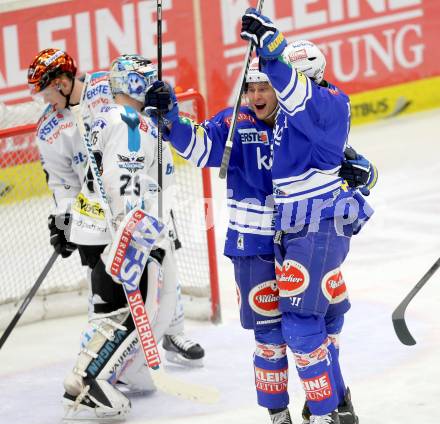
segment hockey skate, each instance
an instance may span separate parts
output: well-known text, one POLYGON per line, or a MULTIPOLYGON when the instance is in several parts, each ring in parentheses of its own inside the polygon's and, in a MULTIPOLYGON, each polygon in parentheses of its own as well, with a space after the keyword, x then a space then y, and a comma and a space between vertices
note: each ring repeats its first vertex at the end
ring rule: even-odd
POLYGON ((310 418, 310 424, 340 424, 339 416, 337 411, 336 410, 332 412, 325 415, 321 416, 312 415, 310 418))
POLYGON ((351 399, 351 393, 348 387, 345 396, 344 401, 338 408, 339 419, 341 424, 358 424, 360 419, 356 416, 351 399))
MULTIPOLYGON (((338 412, 340 424, 358 424, 359 420, 354 411, 353 405, 352 405, 350 389, 348 387, 345 396, 344 401, 338 408, 338 412)), ((306 403, 305 402, 302 413, 303 424, 310 424, 311 413, 306 403)))
POLYGON ((281 410, 277 409, 269 409, 269 412, 272 424, 292 424, 290 413, 288 408, 286 408, 281 410))
POLYGON ((203 358, 205 354, 204 349, 198 344, 189 339, 182 333, 172 336, 170 335, 164 335, 162 345, 165 352, 165 356, 168 361, 177 364, 192 367, 203 367, 203 358))

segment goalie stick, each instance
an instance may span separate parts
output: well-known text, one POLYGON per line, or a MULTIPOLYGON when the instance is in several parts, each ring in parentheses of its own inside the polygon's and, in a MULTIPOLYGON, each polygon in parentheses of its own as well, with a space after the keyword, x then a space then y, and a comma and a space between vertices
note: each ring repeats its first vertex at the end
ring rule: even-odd
MULTIPOLYGON (((216 403, 219 397, 219 393, 217 389, 211 386, 198 385, 193 383, 183 382, 166 373, 160 365, 161 363, 159 352, 154 336, 150 330, 151 326, 145 305, 141 308, 138 301, 139 297, 142 298, 139 288, 135 288, 130 284, 126 284, 123 282, 122 286, 126 297, 139 339, 140 345, 144 353, 145 359, 151 370, 151 376, 157 388, 162 391, 169 394, 187 399, 205 403, 216 403), (147 342, 150 346, 149 350, 146 346, 147 342)), ((84 97, 88 83, 88 79, 86 79, 81 97, 81 101, 79 105, 71 108, 76 120, 80 135, 87 151, 90 167, 94 180, 97 184, 101 205, 104 209, 105 219, 113 240, 115 236, 112 221, 112 214, 106 193, 94 154, 92 144, 89 138, 89 135, 85 128, 83 117, 85 106, 81 107, 81 105, 85 105, 84 97)))
POLYGON ((54 251, 52 255, 39 276, 31 289, 25 298, 17 312, 12 320, 4 332, 0 340, 0 350, 8 338, 14 328, 38 290, 59 255, 60 254, 54 251))
MULTIPOLYGON (((223 154, 219 173, 219 177, 223 180, 226 176, 228 168, 233 144, 233 140, 238 114, 239 109, 241 105, 241 99, 245 84, 247 74, 251 59, 253 48, 253 43, 249 41, 247 49, 245 56, 244 65, 240 79, 240 85, 239 89, 237 93, 236 101, 234 107, 228 134, 223 154)), ((259 0, 257 5, 257 9, 260 13, 263 6, 264 0, 259 0)))
POLYGON ((407 307, 411 301, 438 269, 440 266, 440 257, 431 267, 414 287, 403 300, 394 311, 392 315, 392 320, 393 324, 396 334, 401 342, 406 345, 410 346, 416 344, 415 340, 412 336, 407 326, 405 319, 405 314, 407 307))

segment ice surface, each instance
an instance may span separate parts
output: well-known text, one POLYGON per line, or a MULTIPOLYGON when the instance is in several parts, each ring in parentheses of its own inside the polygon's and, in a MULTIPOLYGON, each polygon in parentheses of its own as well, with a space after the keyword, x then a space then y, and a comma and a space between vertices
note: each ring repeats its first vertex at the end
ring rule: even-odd
MULTIPOLYGON (((346 324, 341 339, 341 362, 346 381, 351 388, 354 404, 362 424, 439 423, 438 404, 440 397, 440 315, 440 272, 431 279, 406 310, 408 325, 418 344, 407 348, 396 339, 391 323, 391 312, 440 255, 440 109, 430 112, 386 121, 352 130, 350 143, 376 164, 380 172, 380 179, 369 200, 377 212, 361 234, 353 239, 351 250, 343 270, 353 306, 346 318, 346 324)), ((217 170, 213 173, 223 319, 222 325, 214 326, 208 323, 186 322, 187 334, 202 344, 207 353, 204 369, 187 370, 167 364, 166 369, 183 380, 214 385, 222 392, 218 404, 208 406, 170 397, 161 393, 135 399, 127 424, 246 424, 269 423, 266 410, 257 406, 253 384, 252 355, 254 347, 252 333, 241 329, 238 318, 232 268, 228 260, 221 255, 227 221, 224 182, 218 179, 217 170)), ((6 424, 52 424, 61 422, 62 379, 77 355, 80 332, 85 322, 86 317, 75 317, 42 322, 17 328, 0 352, 0 422, 6 424)), ((291 412, 295 423, 300 423, 300 413, 304 398, 292 365, 290 375, 291 412)))

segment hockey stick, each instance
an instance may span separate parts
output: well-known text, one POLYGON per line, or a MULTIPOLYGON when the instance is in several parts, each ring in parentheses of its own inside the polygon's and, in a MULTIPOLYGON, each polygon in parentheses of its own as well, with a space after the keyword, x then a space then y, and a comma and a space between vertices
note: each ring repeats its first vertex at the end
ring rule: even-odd
MULTIPOLYGON (((227 172, 229 164, 233 143, 233 139, 238 115, 238 111, 241 105, 241 99, 245 84, 249 66, 250 65, 253 48, 253 43, 249 41, 247 49, 245 56, 244 65, 240 79, 240 87, 236 98, 228 134, 223 154, 219 173, 219 177, 223 179, 226 177, 227 172)), ((260 13, 263 6, 264 0, 259 0, 257 5, 257 9, 260 13)))
POLYGON ((17 312, 12 320, 4 332, 0 340, 0 349, 8 338, 10 334, 23 314, 29 304, 35 295, 45 278, 55 262, 59 255, 60 254, 54 251, 44 268, 31 289, 25 298, 17 312))
MULTIPOLYGON (((163 185, 163 142, 162 125, 163 123, 162 114, 158 109, 158 124, 157 131, 158 153, 158 217, 160 221, 163 216, 163 193, 162 189, 163 185)), ((157 70, 158 80, 162 80, 162 0, 157 0, 157 59, 158 63, 157 70)))
MULTIPOLYGON (((166 393, 187 399, 198 401, 204 403, 213 403, 217 401, 219 397, 219 391, 213 387, 208 387, 180 381, 165 373, 163 369, 160 365, 161 362, 157 344, 154 337, 149 319, 142 300, 142 296, 138 287, 123 283, 122 285, 138 335, 139 341, 145 357, 145 359, 151 370, 151 376, 157 388, 166 393)), ((88 134, 85 129, 82 110, 79 106, 71 108, 74 114, 78 125, 79 131, 88 154, 92 174, 94 179, 97 183, 100 200, 105 213, 105 218, 113 240, 115 235, 112 222, 112 215, 109 202, 106 193, 100 173, 93 151, 93 147, 88 134)), ((85 87, 81 98, 84 103, 83 98, 85 91, 85 87)), ((132 215, 135 220, 140 216, 132 215)))
POLYGON ((398 306, 394 311, 392 315, 392 320, 393 324, 396 334, 401 342, 406 345, 410 346, 416 344, 415 340, 412 336, 407 326, 405 319, 405 312, 408 306, 411 301, 426 283, 430 279, 440 266, 440 257, 431 267, 421 279, 408 294, 398 306))
POLYGON ((182 246, 182 244, 178 236, 177 228, 176 224, 173 210, 171 208, 170 212, 171 220, 172 220, 173 230, 174 235, 173 240, 175 250, 177 250, 181 248, 182 246))

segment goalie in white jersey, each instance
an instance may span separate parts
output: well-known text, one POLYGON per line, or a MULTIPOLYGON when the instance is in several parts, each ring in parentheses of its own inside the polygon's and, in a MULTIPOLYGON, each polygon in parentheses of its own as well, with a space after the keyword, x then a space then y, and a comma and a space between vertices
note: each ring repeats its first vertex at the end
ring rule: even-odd
MULTIPOLYGON (((46 177, 55 201, 55 211, 49 216, 50 242, 63 257, 69 257, 78 245, 82 263, 93 269, 100 254, 109 240, 102 209, 96 194, 86 188, 79 194, 85 177, 87 153, 80 136, 71 109, 80 106, 86 127, 90 128, 93 119, 103 106, 113 102, 113 96, 109 85, 108 72, 97 72, 82 78, 76 78, 76 66, 72 57, 62 50, 51 48, 40 51, 29 68, 28 79, 32 94, 42 96, 46 103, 50 103, 39 121, 37 132, 37 140, 46 177), (65 230, 72 234, 66 237, 65 230)), ((184 314, 178 285, 178 299, 173 320, 164 337, 163 344, 168 360, 190 366, 203 366, 204 349, 198 344, 184 336, 184 314)), ((87 174, 89 187, 93 188, 90 170, 87 174)))
MULTIPOLYGON (((86 263, 92 268, 93 313, 89 327, 83 334, 83 344, 74 369, 66 378, 64 401, 67 409, 66 417, 70 419, 114 417, 122 417, 130 408, 130 402, 115 386, 115 382, 127 382, 142 389, 154 388, 149 380, 142 353, 137 354, 139 347, 133 324, 121 286, 114 283, 105 270, 105 266, 98 251, 85 248, 86 263), (93 263, 87 263, 93 255, 93 263)), ((97 148, 103 153, 101 165, 106 167, 102 177, 108 191, 115 217, 121 218, 129 208, 143 203, 148 209, 154 203, 155 183, 148 175, 158 175, 154 168, 155 138, 143 117, 131 111, 125 115, 127 123, 122 120, 122 115, 116 111, 123 106, 110 105, 91 124, 97 148), (133 145, 129 143, 117 153, 118 146, 111 142, 113 136, 106 131, 119 133, 118 124, 125 128, 125 140, 137 124, 139 139, 133 145), (112 125, 103 125, 107 118, 112 125), (139 171, 139 178, 133 177, 139 171), (116 192, 111 188, 116 184, 116 192)), ((54 85, 42 88, 42 94, 54 107, 48 109, 40 122, 38 134, 44 166, 56 201, 57 213, 66 212, 64 199, 72 198, 79 189, 79 182, 84 169, 80 155, 75 155, 75 149, 81 147, 77 141, 80 137, 71 111, 65 107, 73 102, 75 87, 71 87, 69 96, 62 90, 64 81, 59 76, 53 80, 54 85)), ((153 251, 147 267, 141 278, 140 285, 157 340, 161 338, 172 319, 176 296, 176 286, 175 263, 172 252, 172 240, 167 239, 161 241, 161 247, 153 251)), ((51 243, 55 238, 60 243, 59 252, 67 257, 75 247, 61 231, 64 240, 59 240, 60 234, 51 228, 51 243)), ((45 60, 46 64, 65 56, 64 52, 49 52, 45 60)), ((64 59, 62 71, 78 90, 80 81, 74 79, 74 72, 69 75, 66 71, 64 59)), ((91 214, 101 215, 100 205, 85 208, 91 214)), ((170 152, 164 152, 165 163, 173 170, 170 152)), ((90 184, 84 184, 82 194, 89 194, 90 184)), ((128 102, 130 98, 118 91, 117 96, 128 102)), ((29 73, 30 83, 35 73, 34 67, 29 73)), ((91 85, 93 91, 103 90, 91 85)), ((83 91, 88 99, 88 91, 83 91)))

